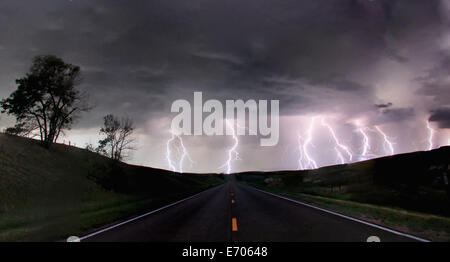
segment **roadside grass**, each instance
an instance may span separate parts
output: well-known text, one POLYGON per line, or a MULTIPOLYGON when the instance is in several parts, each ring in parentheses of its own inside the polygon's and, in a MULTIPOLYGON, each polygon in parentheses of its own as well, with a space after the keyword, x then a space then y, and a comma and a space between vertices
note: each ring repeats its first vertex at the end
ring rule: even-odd
POLYGON ((29 215, 9 216, 3 216, 0 225, 0 241, 52 241, 59 240, 63 241, 70 235, 82 236, 106 225, 112 224, 155 209, 197 193, 198 192, 185 192, 187 193, 167 196, 163 198, 142 198, 125 196, 110 196, 108 201, 106 196, 101 201, 93 200, 59 214, 50 216, 44 216, 37 217, 38 211, 27 210, 29 215))
POLYGON ((225 182, 224 177, 220 175, 177 174, 170 171, 130 165, 119 163, 112 171, 107 169, 109 160, 99 155, 83 149, 56 144, 49 151, 42 147, 34 140, 0 134, 0 241, 62 241, 72 235, 81 236, 97 228, 153 210, 225 182), (107 189, 104 185, 111 180, 113 182, 107 189), (93 174, 104 180, 96 180, 92 178, 93 174), (114 179, 107 180, 111 174, 114 179))
POLYGON ((327 209, 334 211, 393 229, 410 234, 434 241, 446 242, 450 241, 450 218, 442 216, 429 214, 393 207, 389 207, 347 200, 331 198, 329 197, 297 192, 282 190, 272 187, 255 183, 243 183, 263 190, 295 199, 327 209))
POLYGON ((284 192, 297 192, 331 198, 383 206, 397 207, 402 209, 445 217, 450 217, 450 186, 447 182, 450 170, 450 145, 429 151, 415 152, 377 158, 359 162, 323 167, 312 170, 290 170, 270 172, 246 172, 235 174, 237 180, 263 185, 269 185, 284 192))

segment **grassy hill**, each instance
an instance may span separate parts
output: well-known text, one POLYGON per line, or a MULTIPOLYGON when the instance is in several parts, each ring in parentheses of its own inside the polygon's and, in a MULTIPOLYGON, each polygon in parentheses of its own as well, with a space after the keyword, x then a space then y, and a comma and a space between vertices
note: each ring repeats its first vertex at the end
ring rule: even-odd
POLYGON ((296 171, 262 172, 249 172, 236 174, 237 180, 271 191, 310 202, 405 231, 417 234, 431 239, 450 241, 450 189, 448 183, 450 179, 450 147, 443 147, 431 151, 402 154, 389 157, 384 157, 356 163, 325 167, 314 170, 296 171))
POLYGON ((48 150, 40 146, 39 142, 35 140, 0 134, 0 241, 51 241, 64 239, 71 235, 81 235, 99 226, 114 222, 170 203, 224 182, 222 175, 179 174, 163 170, 117 163, 113 164, 109 159, 83 149, 57 144, 48 150))

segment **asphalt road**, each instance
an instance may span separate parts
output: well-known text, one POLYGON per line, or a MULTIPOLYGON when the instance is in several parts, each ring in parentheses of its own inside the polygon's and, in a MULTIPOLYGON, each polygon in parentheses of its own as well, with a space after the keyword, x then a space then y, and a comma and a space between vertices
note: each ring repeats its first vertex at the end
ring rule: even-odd
POLYGON ((409 238, 345 218, 270 195, 259 191, 253 188, 231 182, 201 193, 192 198, 138 219, 87 237, 82 241, 124 241, 128 242, 135 241, 225 242, 233 241, 252 242, 277 241, 281 242, 334 241, 344 241, 365 242, 369 236, 377 236, 382 242, 403 241, 415 241, 409 238))

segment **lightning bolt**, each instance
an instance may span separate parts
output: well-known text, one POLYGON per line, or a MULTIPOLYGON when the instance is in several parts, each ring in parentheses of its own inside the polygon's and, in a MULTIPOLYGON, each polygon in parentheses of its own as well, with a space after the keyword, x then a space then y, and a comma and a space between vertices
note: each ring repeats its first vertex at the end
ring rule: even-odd
POLYGON ((310 125, 307 132, 307 138, 305 141, 305 142, 302 147, 304 156, 306 160, 307 164, 306 162, 305 168, 308 168, 315 169, 318 167, 316 162, 309 154, 307 148, 308 150, 308 145, 312 145, 311 140, 312 142, 312 133, 314 128, 315 118, 317 117, 312 117, 311 120, 310 125))
POLYGON ((370 145, 369 138, 364 129, 365 128, 359 128, 358 131, 362 136, 363 138, 363 151, 361 155, 360 160, 366 160, 367 158, 368 153, 371 148, 370 145))
POLYGON ((303 148, 302 138, 300 134, 298 134, 298 149, 299 153, 298 166, 298 170, 304 170, 305 168, 303 164, 304 157, 303 148))
POLYGON ((180 159, 179 163, 179 167, 180 173, 183 173, 183 162, 186 157, 190 161, 191 165, 195 163, 194 162, 190 156, 190 155, 187 150, 183 143, 181 136, 177 136, 183 153, 180 159))
POLYGON ((390 155, 393 155, 394 153, 394 149, 393 144, 389 139, 385 133, 377 126, 375 126, 375 128, 383 137, 385 145, 387 145, 390 151, 390 155))
POLYGON ((176 169, 173 163, 172 164, 171 153, 170 144, 175 140, 176 136, 171 131, 171 137, 167 142, 166 158, 168 162, 169 167, 172 171, 176 172, 176 169))
POLYGON ((322 116, 321 121, 322 125, 326 127, 329 131, 332 136, 336 146, 335 145, 335 150, 337 155, 341 162, 341 164, 344 164, 345 161, 343 156, 339 148, 345 152, 347 154, 349 161, 351 161, 353 157, 352 154, 347 146, 343 145, 338 139, 334 130, 329 124, 325 122, 324 118, 322 116))
POLYGON ((178 172, 183 173, 183 166, 184 160, 187 158, 190 162, 192 166, 194 162, 190 156, 185 146, 184 145, 182 137, 178 135, 175 135, 171 130, 171 137, 167 142, 166 158, 170 169, 175 172, 178 172), (178 171, 174 163, 174 160, 172 160, 172 155, 171 146, 173 143, 176 147, 177 146, 177 150, 182 153, 181 157, 178 163, 178 171), (178 147, 175 143, 175 140, 178 140, 178 147), (180 149, 179 147, 181 147, 181 151, 180 149))
POLYGON ((340 161, 340 164, 344 164, 345 162, 344 158, 338 148, 335 146, 334 148, 336 152, 337 156, 337 157, 340 161))
POLYGON ((433 148, 433 141, 434 131, 431 127, 429 121, 426 121, 426 125, 429 132, 428 143, 429 145, 428 150, 432 150, 433 148))
POLYGON ((233 146, 228 150, 228 158, 226 162, 221 166, 220 165, 219 169, 224 168, 226 168, 226 173, 229 174, 231 173, 232 167, 233 155, 235 156, 234 159, 235 160, 239 160, 239 154, 236 150, 239 144, 239 142, 234 125, 229 122, 231 121, 227 119, 226 122, 227 127, 231 129, 234 142, 233 146))

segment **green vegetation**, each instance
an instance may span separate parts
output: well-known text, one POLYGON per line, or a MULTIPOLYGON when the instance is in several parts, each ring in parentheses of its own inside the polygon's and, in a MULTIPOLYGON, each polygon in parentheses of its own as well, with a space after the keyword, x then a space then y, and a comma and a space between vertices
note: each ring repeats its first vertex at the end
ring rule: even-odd
POLYGON ((448 179, 450 175, 450 147, 443 147, 429 152, 418 152, 370 160, 351 164, 326 167, 315 170, 301 171, 251 172, 236 174, 237 181, 314 204, 352 216, 357 217, 436 241, 450 241, 450 204, 448 179))
POLYGON ((281 195, 306 202, 326 209, 336 211, 340 213, 394 229, 434 241, 450 241, 450 218, 412 211, 403 209, 362 203, 354 201, 342 200, 334 198, 295 192, 287 192, 271 187, 258 184, 249 184, 255 187, 281 195))
POLYGON ((0 241, 48 241, 63 240, 71 235, 82 235, 94 229, 162 206, 224 182, 224 178, 220 175, 178 174, 163 170, 129 165, 114 161, 83 149, 56 144, 46 150, 38 141, 4 134, 0 134, 0 241))

